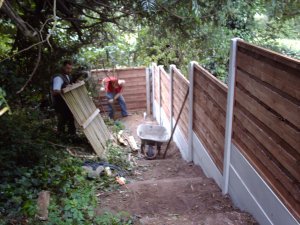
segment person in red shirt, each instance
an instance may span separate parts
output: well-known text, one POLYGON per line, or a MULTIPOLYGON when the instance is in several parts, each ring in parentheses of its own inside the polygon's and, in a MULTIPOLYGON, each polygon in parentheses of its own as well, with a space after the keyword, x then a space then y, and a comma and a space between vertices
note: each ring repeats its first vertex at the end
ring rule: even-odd
POLYGON ((114 111, 112 105, 117 100, 121 108, 121 113, 123 117, 125 117, 129 115, 127 111, 127 109, 124 97, 122 96, 122 92, 124 87, 125 81, 123 80, 119 80, 118 78, 114 77, 107 77, 102 80, 102 90, 104 89, 106 93, 107 99, 108 97, 109 112, 109 116, 112 120, 114 117, 114 111))

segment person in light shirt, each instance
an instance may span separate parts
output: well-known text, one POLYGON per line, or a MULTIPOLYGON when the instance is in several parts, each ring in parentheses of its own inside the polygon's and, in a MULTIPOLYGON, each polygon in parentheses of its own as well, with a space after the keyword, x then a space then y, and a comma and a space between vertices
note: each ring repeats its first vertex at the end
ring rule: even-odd
POLYGON ((57 125, 57 131, 59 136, 66 133, 65 129, 67 125, 68 129, 67 134, 74 136, 76 135, 76 128, 74 122, 74 118, 70 110, 61 95, 62 91, 62 89, 66 87, 67 85, 72 83, 71 76, 70 77, 72 70, 73 66, 71 61, 69 60, 65 60, 62 65, 61 72, 52 76, 51 83, 51 95, 52 103, 56 113, 58 122, 57 125))

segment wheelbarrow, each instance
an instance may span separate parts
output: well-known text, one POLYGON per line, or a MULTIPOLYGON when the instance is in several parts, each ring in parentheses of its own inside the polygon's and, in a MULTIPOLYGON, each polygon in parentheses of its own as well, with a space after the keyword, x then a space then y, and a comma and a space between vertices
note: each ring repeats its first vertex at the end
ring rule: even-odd
POLYGON ((158 125, 144 124, 140 124, 137 128, 137 134, 138 136, 141 140, 141 153, 143 153, 147 159, 155 159, 157 155, 160 155, 161 145, 169 140, 170 136, 166 128, 162 126, 158 125))

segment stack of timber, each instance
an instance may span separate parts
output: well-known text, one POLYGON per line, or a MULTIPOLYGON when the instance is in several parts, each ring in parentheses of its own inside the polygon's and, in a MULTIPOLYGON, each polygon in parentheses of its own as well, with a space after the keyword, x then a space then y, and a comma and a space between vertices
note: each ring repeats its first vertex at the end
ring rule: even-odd
POLYGON ((92 100, 88 95, 87 89, 86 89, 84 81, 80 81, 80 82, 70 85, 63 89, 63 93, 62 95, 64 99, 71 111, 79 125, 83 128, 84 133, 91 144, 95 152, 100 156, 104 153, 106 142, 111 136, 108 129, 105 124, 100 114, 99 115, 100 110, 96 108, 96 107, 92 100))

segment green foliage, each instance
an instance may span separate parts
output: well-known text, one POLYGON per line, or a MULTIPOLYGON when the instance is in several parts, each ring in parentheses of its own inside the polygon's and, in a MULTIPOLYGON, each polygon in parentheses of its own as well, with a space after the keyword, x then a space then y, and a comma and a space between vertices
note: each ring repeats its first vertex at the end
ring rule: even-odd
MULTIPOLYGON (((104 177, 94 180, 86 180, 86 174, 81 167, 83 163, 82 161, 69 155, 64 149, 52 144, 65 145, 66 141, 58 140, 52 129, 53 125, 53 120, 44 119, 42 114, 37 110, 24 109, 15 111, 10 115, 6 114, 0 118, 1 129, 0 134, 3 137, 0 141, 0 187, 1 191, 0 200, 0 220, 2 225, 10 222, 8 221, 21 221, 26 218, 30 224, 40 224, 35 218, 38 193, 43 190, 50 191, 51 197, 49 212, 49 219, 46 224, 66 225, 69 224, 91 224, 94 219, 96 219, 94 211, 97 202, 96 195, 97 189, 106 190, 110 188, 113 183, 116 186, 114 178, 104 177)), ((121 149, 115 149, 110 152, 109 158, 111 162, 124 167, 126 163, 120 153, 121 149)))
POLYGON ((130 170, 130 166, 131 166, 128 160, 127 159, 127 153, 124 149, 117 145, 113 143, 108 143, 108 145, 106 149, 106 155, 108 162, 112 164, 117 165, 122 168, 128 170, 130 170))
POLYGON ((0 86, 0 116, 2 116, 5 112, 9 111, 9 114, 10 112, 11 114, 10 109, 7 102, 5 96, 6 98, 6 93, 0 86))
POLYGON ((94 221, 95 224, 100 225, 129 225, 133 224, 133 222, 130 218, 129 214, 125 212, 121 212, 117 214, 114 215, 114 214, 107 212, 102 215, 96 217, 94 221))

